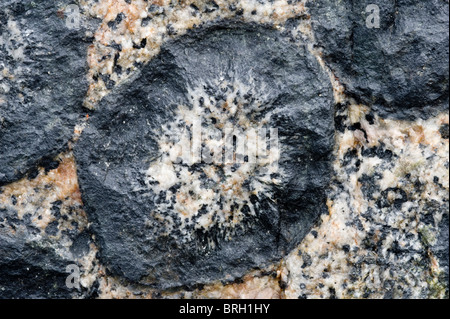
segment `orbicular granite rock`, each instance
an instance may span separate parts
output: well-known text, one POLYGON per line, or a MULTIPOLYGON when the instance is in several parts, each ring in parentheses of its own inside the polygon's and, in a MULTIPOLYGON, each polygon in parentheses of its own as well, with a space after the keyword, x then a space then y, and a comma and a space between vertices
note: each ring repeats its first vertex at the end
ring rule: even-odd
POLYGON ((138 76, 104 99, 94 113, 75 148, 79 180, 84 204, 99 246, 101 259, 113 274, 125 277, 129 280, 164 288, 210 282, 214 280, 234 280, 254 268, 259 268, 279 260, 301 241, 321 214, 327 212, 325 191, 330 178, 334 130, 332 89, 327 75, 304 46, 291 43, 276 30, 256 25, 230 22, 195 30, 163 46, 160 54, 144 67, 138 76))
POLYGON ((73 19, 64 13, 68 5, 73 2, 68 0, 56 2, 41 0, 8 1, 0 3, 0 181, 0 185, 10 182, 24 175, 33 165, 41 163, 45 166, 46 159, 51 158, 67 147, 67 142, 72 136, 75 123, 82 110, 82 101, 87 89, 86 73, 87 69, 86 51, 89 41, 85 37, 85 24, 79 21, 79 26, 74 22, 66 25, 66 19, 73 19))
POLYGON ((370 106, 382 116, 402 119, 427 118, 448 107, 448 91, 449 71, 448 64, 449 20, 448 16, 449 4, 448 0, 364 0, 360 1, 346 0, 313 0, 306 3, 310 10, 314 35, 319 46, 323 47, 324 58, 341 82, 346 86, 347 92, 361 102, 370 106))

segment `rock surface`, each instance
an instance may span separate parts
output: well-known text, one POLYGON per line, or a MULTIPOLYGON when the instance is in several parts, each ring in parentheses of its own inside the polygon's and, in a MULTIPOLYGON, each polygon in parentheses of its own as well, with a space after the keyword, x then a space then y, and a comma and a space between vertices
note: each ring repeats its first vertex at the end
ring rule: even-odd
MULTIPOLYGON (((0 163, 6 163, 18 155, 14 174, 10 166, 0 166, 9 182, 0 182, 0 298, 398 298, 448 298, 449 117, 446 100, 439 98, 447 92, 444 64, 446 48, 442 43, 448 36, 441 10, 431 12, 429 8, 448 8, 448 1, 395 1, 399 13, 390 28, 383 24, 393 11, 390 1, 373 1, 380 7, 381 29, 361 29, 370 13, 364 10, 368 2, 346 1, 230 0, 85 0, 73 2, 78 6, 86 37, 72 33, 81 46, 92 40, 84 57, 88 67, 81 79, 87 78, 89 86, 82 105, 92 109, 80 122, 69 107, 67 122, 54 120, 64 116, 58 103, 47 108, 57 115, 45 122, 44 111, 19 114, 7 110, 17 91, 41 103, 48 96, 23 86, 35 78, 55 79, 44 70, 28 70, 22 57, 39 55, 38 47, 46 48, 54 33, 46 34, 43 25, 51 20, 61 26, 61 34, 67 34, 65 2, 51 10, 54 2, 4 1, 0 4, 0 114, 3 119, 18 118, 26 121, 16 127, 28 133, 39 120, 47 123, 32 132, 45 134, 59 123, 75 134, 60 134, 63 152, 42 150, 41 156, 30 155, 24 134, 0 129, 0 138, 8 136, 16 147, 0 152, 0 163), (277 123, 279 144, 285 152, 255 162, 226 165, 183 164, 187 133, 196 133, 194 118, 202 118, 203 148, 216 156, 217 128, 230 120, 241 129, 267 129, 269 142, 274 133, 272 124, 277 123), (310 104, 325 112, 302 116, 291 105, 317 89, 323 93, 311 97, 310 104), (230 264, 244 249, 236 248, 240 233, 243 240, 269 249, 251 252, 243 263, 230 264), (175 261, 166 266, 168 243, 186 250, 174 250, 192 268, 175 261), (309 163, 307 155, 320 153, 332 167, 322 171, 314 156, 309 163), (30 10, 15 9, 18 4, 36 5, 41 22, 32 19, 30 10), (295 198, 305 186, 312 190, 313 204, 295 198), (280 79, 294 82, 307 76, 304 86, 282 86, 269 79, 280 79), (233 275, 228 277, 210 267, 218 259, 233 275), (270 233, 252 237, 257 230, 268 229, 280 235, 277 242, 270 233), (369 48, 363 37, 390 40, 391 34, 397 36, 391 42, 373 41, 369 48), (130 249, 117 259, 114 254, 120 252, 119 238, 130 249), (105 219, 105 202, 112 209, 114 220, 105 219), (142 207, 158 212, 147 218, 145 227, 137 222, 149 216, 142 207), (279 175, 273 174, 270 158, 278 160, 279 175), (399 49, 399 53, 376 56, 379 50, 399 49), (325 139, 301 137, 320 130, 325 139), (426 60, 430 63, 416 75, 411 71, 426 60), (152 238, 160 238, 162 245, 142 245, 152 238), (406 103, 397 105, 382 102, 393 97, 406 103), (292 214, 296 210, 311 209, 307 217, 292 214), (246 67, 235 56, 252 56, 246 67), (371 60, 378 69, 363 76, 371 60), (274 113, 276 103, 289 110, 280 114, 274 113), (198 54, 210 63, 191 63, 198 54), (152 248, 160 259, 147 258, 152 248), (26 19, 31 19, 34 30, 25 27, 26 19), (216 250, 214 261, 202 263, 216 250), (206 52, 214 37, 220 41, 206 52), (349 60, 348 52, 358 55, 358 60, 349 60), (301 65, 310 67, 298 72, 291 71, 301 65), (408 80, 403 81, 398 69, 404 70, 408 80), (90 21, 99 21, 95 34, 90 21), (273 50, 278 59, 265 59, 273 50), (252 40, 242 44, 241 33, 252 40), (222 71, 235 68, 238 76, 222 71), (157 79, 149 85, 144 84, 153 75, 157 79), (294 155, 303 161, 285 161, 294 155), (352 26, 358 41, 351 41, 352 26), (396 66, 389 79, 385 73, 396 66), (240 22, 233 27, 223 21, 240 22), (79 276, 67 271, 78 268, 79 276), (225 109, 214 107, 226 101, 225 109), (163 277, 171 272, 182 276, 163 277), (214 30, 212 35, 204 35, 205 30, 214 30), (79 287, 66 284, 77 280, 79 287), (80 165, 76 166, 73 147, 80 165)), ((73 54, 72 45, 55 36, 61 50, 52 48, 53 52, 73 54)), ((72 94, 62 80, 60 99, 72 94)), ((240 139, 230 139, 233 149, 240 150, 240 139)), ((47 66, 36 57, 32 65, 47 66)), ((59 69, 48 60, 49 68, 59 69)))
POLYGON ((336 0, 307 2, 312 18, 312 27, 317 44, 323 48, 324 58, 339 79, 345 86, 348 93, 357 100, 372 107, 381 116, 402 119, 428 118, 448 108, 449 66, 449 16, 449 2, 445 0, 374 0, 355 1, 351 0, 334 1, 336 0), (375 12, 372 5, 376 5, 379 11, 379 27, 373 25, 375 12))
POLYGON ((82 102, 88 87, 86 77, 87 65, 86 56, 89 43, 85 36, 86 28, 82 23, 79 28, 67 28, 64 10, 71 1, 62 1, 58 4, 51 1, 40 1, 22 0, 20 1, 2 1, 0 8, 0 160, 0 185, 16 180, 28 172, 31 167, 38 164, 42 166, 51 165, 51 159, 65 149, 73 134, 74 127, 78 118, 82 113, 82 102))
POLYGON ((66 155, 57 156, 57 167, 48 171, 44 168, 39 168, 32 179, 26 178, 0 188, 0 298, 58 298, 87 297, 95 295, 95 283, 88 286, 68 287, 65 282, 72 271, 67 271, 67 267, 78 267, 80 273, 86 273, 90 267, 90 260, 96 252, 92 250, 92 239, 87 227, 87 220, 82 208, 75 168, 74 159, 66 155))
MULTIPOLYGON (((325 190, 330 177, 333 142, 333 97, 328 77, 305 47, 292 44, 278 32, 261 26, 237 23, 224 23, 192 32, 163 46, 160 55, 142 69, 138 77, 104 99, 83 132, 75 149, 80 184, 87 213, 94 222, 93 230, 97 236, 102 258, 114 274, 122 275, 131 280, 153 284, 163 288, 206 283, 219 279, 233 280, 253 268, 260 268, 279 259, 299 243, 326 208, 325 190), (248 133, 251 128, 278 128, 279 142, 279 169, 260 163, 263 159, 259 152, 255 163, 248 159, 208 164, 205 159, 192 164, 175 161, 182 153, 171 154, 176 141, 183 143, 180 127, 187 128, 192 136, 195 118, 201 119, 204 145, 215 140, 211 132, 212 127, 218 130, 221 140, 229 124, 239 140, 238 129, 248 133)), ((203 155, 209 151, 203 147, 203 155)))
POLYGON ((0 260, 0 286, 3 288, 1 292, 1 298, 71 298, 74 292, 66 286, 65 282, 68 275, 66 268, 68 261, 61 258, 50 248, 41 247, 36 244, 28 243, 12 238, 5 237, 0 234, 0 239, 2 243, 0 247, 0 253, 2 257, 0 260))

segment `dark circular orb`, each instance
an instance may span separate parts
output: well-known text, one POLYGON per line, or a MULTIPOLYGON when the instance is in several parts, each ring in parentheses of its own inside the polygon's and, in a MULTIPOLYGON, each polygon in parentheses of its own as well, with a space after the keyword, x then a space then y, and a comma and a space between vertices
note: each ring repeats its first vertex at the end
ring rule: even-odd
POLYGON ((85 37, 86 27, 83 23, 73 27, 66 25, 65 6, 73 2, 67 0, 56 2, 43 0, 30 0, 10 1, 2 1, 0 12, 0 83, 0 185, 14 181, 26 174, 33 166, 48 158, 55 156, 67 147, 67 143, 72 136, 76 121, 82 112, 82 103, 88 87, 86 78, 87 66, 87 48, 90 43, 85 37), (57 10, 62 10, 59 15, 57 10))
POLYGON ((312 27, 315 39, 322 48, 326 62, 345 86, 347 93, 360 102, 370 106, 381 116, 407 120, 422 118, 426 119, 448 108, 449 72, 449 2, 440 0, 362 0, 358 1, 348 0, 337 1, 333 0, 323 1, 308 1, 307 6, 311 14, 312 27), (379 28, 375 25, 375 14, 379 17, 379 28))
POLYGON ((329 78, 305 46, 292 43, 279 32, 268 27, 249 24, 223 22, 223 24, 198 29, 164 45, 159 55, 141 69, 140 74, 103 100, 89 122, 74 150, 83 201, 100 249, 102 260, 112 273, 132 281, 164 288, 205 283, 217 280, 232 280, 242 276, 251 269, 260 268, 279 260, 301 241, 321 214, 327 212, 325 191, 331 175, 331 155, 334 141, 333 96, 329 78), (210 161, 206 158, 191 162, 182 160, 182 150, 195 136, 197 119, 202 131, 201 155, 217 155, 218 161, 210 161), (249 143, 242 154, 238 151, 240 143, 253 131, 268 140, 267 157, 258 148, 257 161, 248 153, 249 143), (213 148, 222 140, 224 145, 231 145, 235 155, 229 163, 225 162, 225 148, 213 148), (226 135, 227 128, 232 127, 232 134, 226 135))

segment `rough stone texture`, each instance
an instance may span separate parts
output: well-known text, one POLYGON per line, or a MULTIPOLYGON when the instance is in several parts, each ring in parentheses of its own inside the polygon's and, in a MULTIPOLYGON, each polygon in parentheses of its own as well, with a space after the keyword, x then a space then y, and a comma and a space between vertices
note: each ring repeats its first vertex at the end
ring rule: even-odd
POLYGON ((63 260, 51 249, 36 246, 6 237, 3 237, 0 233, 0 239, 2 243, 0 250, 2 257, 0 261, 0 287, 2 287, 1 294, 2 298, 71 298, 73 291, 66 286, 65 281, 68 275, 65 270, 68 261, 63 260))
MULTIPOLYGON (((317 5, 327 3, 333 8, 337 2, 323 1, 251 0, 182 0, 80 0, 83 24, 95 17, 101 20, 87 55, 89 88, 85 98, 86 106, 95 109, 99 100, 109 94, 119 95, 118 87, 130 80, 139 83, 139 73, 145 65, 159 54, 162 45, 183 36, 187 31, 226 19, 235 19, 245 23, 266 24, 286 36, 293 45, 307 43, 310 51, 330 77, 336 105, 333 174, 326 196, 328 209, 298 245, 279 261, 232 280, 219 280, 206 284, 183 286, 166 290, 137 283, 111 273, 109 265, 99 252, 101 244, 92 233, 97 224, 84 210, 73 153, 69 150, 91 117, 75 126, 75 133, 68 152, 46 158, 39 167, 32 167, 25 178, 0 187, 0 294, 0 298, 24 297, 83 298, 404 298, 448 298, 449 114, 444 108, 398 108, 389 114, 385 105, 361 104, 364 100, 348 89, 351 77, 338 76, 338 65, 329 58, 325 49, 347 44, 345 23, 340 31, 333 24, 345 18, 342 10, 351 10, 339 2, 341 11, 329 10, 330 17, 338 15, 338 19, 324 19, 326 8, 317 5), (65 267, 74 264, 80 266, 80 289, 67 289, 63 285, 65 267), (329 40, 322 37, 328 34, 317 29, 318 20, 330 36, 329 40), (440 113, 433 115, 430 109, 440 113)), ((0 75, 0 101, 5 101, 5 84, 16 85, 13 76, 2 69, 0 75)), ((169 142, 166 127, 155 138, 159 146, 169 142)), ((144 171, 148 182, 155 176, 155 166, 147 165, 144 171)), ((425 19, 429 13, 426 9, 424 16, 418 11, 411 23, 425 19)), ((13 2, 4 0, 0 5, 1 12, 13 2)), ((117 113, 125 114, 127 104, 123 103, 117 113)), ((14 42, 5 40, 2 28, 0 44, 14 42)), ((424 26, 436 24, 439 20, 429 19, 424 26)), ((0 51, 0 64, 5 66, 4 53, 0 51)), ((424 55, 434 59, 425 44, 424 55)), ((155 190, 158 184, 149 183, 146 187, 155 190)), ((165 201, 159 201, 160 209, 167 208, 165 201)), ((202 95, 208 93, 197 88, 194 93, 202 95)), ((13 35, 16 45, 24 42, 13 35)), ((174 112, 174 118, 181 121, 180 113, 174 112)), ((438 73, 429 76, 434 82, 438 73)), ((94 122, 102 115, 95 113, 94 122)), ((379 30, 381 36, 386 37, 385 31, 379 30)), ((411 47, 405 46, 403 52, 408 52, 411 47)), ((447 6, 447 1, 435 2, 447 6)), ((208 191, 196 192, 207 196, 208 191)), ((342 56, 337 56, 348 67, 342 56)))
POLYGON ((218 279, 233 280, 253 268, 259 268, 278 260, 299 243, 326 207, 325 191, 330 175, 331 152, 333 143, 333 96, 328 78, 312 55, 302 46, 293 45, 277 31, 255 25, 229 23, 194 31, 162 47, 160 55, 144 68, 136 79, 123 86, 120 91, 105 98, 83 132, 75 149, 83 200, 99 244, 102 258, 114 274, 122 275, 131 280, 154 284, 163 288, 209 282, 218 279), (248 162, 240 165, 175 164, 176 182, 167 184, 170 174, 155 183, 161 188, 152 188, 145 175, 150 166, 164 158, 164 145, 158 144, 166 134, 176 135, 177 125, 190 119, 177 120, 179 104, 187 106, 186 112, 205 109, 210 102, 211 111, 194 115, 203 117, 202 125, 208 125, 212 119, 216 126, 230 124, 246 129, 266 120, 267 128, 278 128, 280 151, 279 169, 266 179, 259 166, 243 173, 238 166, 251 166, 248 162), (193 201, 188 192, 196 171, 200 171, 199 178, 203 184, 196 192, 209 192, 208 182, 221 184, 213 191, 221 193, 220 204, 207 200, 201 208, 183 207, 190 216, 187 220, 176 209, 184 196, 193 201), (237 225, 220 220, 210 226, 202 226, 198 220, 204 213, 213 219, 223 215, 231 201, 230 218, 237 219, 237 225), (223 176, 219 181, 207 175, 207 169, 214 169, 223 176), (235 193, 222 192, 220 187, 234 187, 235 193), (160 200, 172 202, 169 206, 160 205, 160 200), (166 229, 173 218, 175 229, 166 229), (162 226, 157 223, 159 217, 164 219, 162 226), (163 127, 174 123, 165 133, 163 127), (193 173, 188 179, 180 175, 193 173), (216 118, 207 117, 212 112, 216 118), (262 188, 260 181, 268 186, 262 188))
POLYGON ((449 2, 445 0, 366 0, 360 1, 346 0, 338 1, 334 0, 324 1, 315 0, 307 3, 312 19, 313 32, 318 45, 323 48, 324 58, 351 96, 372 108, 382 116, 401 119, 428 118, 448 108, 449 56, 449 2), (368 28, 365 21, 373 11, 366 12, 367 5, 377 5, 380 10, 380 28, 368 28))
POLYGON ((0 188, 0 298, 87 298, 95 295, 95 280, 90 280, 88 273, 93 266, 92 260, 96 252, 93 246, 91 236, 87 228, 87 220, 83 210, 78 185, 73 157, 63 154, 56 158, 57 167, 50 170, 43 168, 38 169, 32 179, 26 178, 0 188), (77 265, 83 275, 82 284, 79 289, 66 287, 66 279, 70 273, 65 270, 68 265, 77 265))
POLYGON ((414 122, 383 119, 373 115, 372 111, 366 107, 350 104, 341 106, 337 114, 340 129, 336 133, 338 147, 334 168, 336 173, 328 196, 330 203, 329 214, 322 217, 322 223, 313 229, 296 250, 286 258, 288 287, 285 292, 288 298, 385 298, 390 299, 413 298, 448 298, 448 243, 444 244, 448 229, 448 139, 441 138, 439 131, 442 124, 448 122, 448 113, 425 121, 419 120, 414 122))
POLYGON ((20 178, 34 165, 39 164, 44 166, 48 165, 51 159, 67 147, 67 143, 72 136, 75 124, 82 111, 82 102, 87 90, 86 72, 87 68, 86 54, 89 41, 85 36, 86 26, 82 22, 78 30, 66 28, 64 13, 65 7, 72 1, 60 1, 58 4, 52 1, 38 1, 25 0, 21 1, 3 1, 0 5, 0 177, 0 185, 20 178))

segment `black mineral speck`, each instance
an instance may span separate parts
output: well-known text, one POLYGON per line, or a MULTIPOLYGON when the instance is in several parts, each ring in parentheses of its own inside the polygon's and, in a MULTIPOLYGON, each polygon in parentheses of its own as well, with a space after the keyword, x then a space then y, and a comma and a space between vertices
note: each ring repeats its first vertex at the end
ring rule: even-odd
POLYGON ((48 224, 48 225, 45 229, 45 233, 51 236, 56 236, 58 231, 58 220, 57 222, 56 220, 52 222, 48 224))
POLYGON ((107 23, 108 27, 112 29, 112 30, 116 30, 118 25, 126 18, 126 15, 124 13, 120 12, 116 17, 115 19, 110 21, 107 23))
POLYGON ((335 115, 335 127, 339 132, 344 133, 346 128, 345 121, 347 119, 346 117, 341 115, 337 115, 336 117, 335 115))
POLYGON ((51 211, 54 217, 58 219, 61 215, 61 209, 62 201, 59 200, 52 203, 51 211))
POLYGON ((366 114, 365 118, 370 125, 373 125, 374 123, 374 118, 373 114, 369 114, 371 113, 367 114, 366 114))
POLYGON ((36 167, 32 167, 29 171, 27 177, 28 180, 32 180, 36 178, 39 174, 39 169, 36 167))
POLYGON ((90 235, 87 231, 83 231, 74 239, 71 247, 70 250, 75 256, 82 256, 89 252, 89 246, 92 241, 90 235))
POLYGON ((439 130, 440 133, 442 138, 445 139, 449 139, 449 124, 445 124, 441 125, 441 126, 439 130))
POLYGON ((143 27, 147 26, 150 22, 151 21, 151 17, 146 17, 144 18, 143 18, 141 22, 141 26, 143 27))

